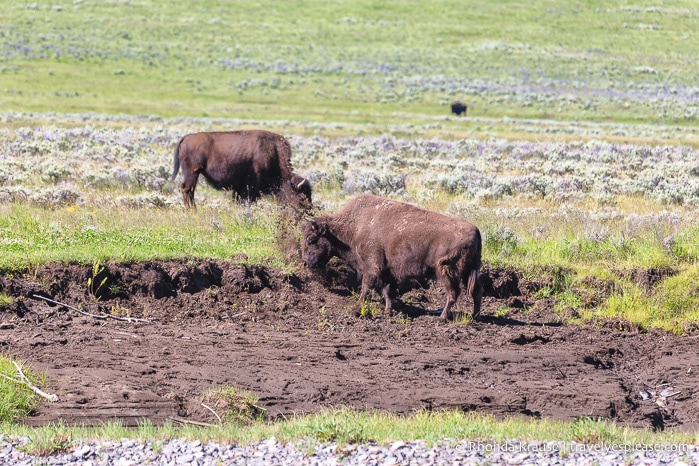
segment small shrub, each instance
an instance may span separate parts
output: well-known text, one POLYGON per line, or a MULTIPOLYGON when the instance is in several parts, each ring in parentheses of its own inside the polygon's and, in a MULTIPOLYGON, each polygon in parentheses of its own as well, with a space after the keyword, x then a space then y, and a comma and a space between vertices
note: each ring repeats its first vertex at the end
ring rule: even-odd
POLYGON ((201 402, 212 408, 216 412, 223 422, 229 422, 237 424, 247 425, 262 419, 265 409, 258 406, 259 398, 250 392, 243 391, 233 386, 222 386, 209 389, 201 398, 201 402))
POLYGON ((496 227, 486 229, 484 244, 484 248, 490 251, 494 255, 502 255, 506 256, 512 254, 518 247, 520 242, 514 231, 505 226, 494 226, 496 227))
POLYGON ((7 292, 0 292, 0 311, 6 310, 9 306, 15 302, 14 298, 6 293, 7 292))
POLYGON ((103 289, 109 277, 105 273, 105 268, 102 264, 100 260, 96 260, 93 264, 91 274, 87 281, 87 288, 89 293, 94 296, 96 300, 99 300, 103 294, 103 289))

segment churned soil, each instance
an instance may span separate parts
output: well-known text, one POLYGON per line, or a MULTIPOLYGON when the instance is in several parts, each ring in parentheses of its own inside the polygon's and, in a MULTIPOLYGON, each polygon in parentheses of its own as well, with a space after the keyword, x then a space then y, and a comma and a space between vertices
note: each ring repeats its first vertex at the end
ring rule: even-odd
MULTIPOLYGON (((211 387, 234 386, 255 394, 268 419, 341 407, 408 413, 421 409, 453 408, 496 415, 572 420, 581 417, 606 418, 627 426, 698 430, 699 402, 693 397, 699 386, 699 339, 695 334, 677 336, 658 331, 641 333, 623 322, 599 322, 594 327, 564 324, 549 300, 534 298, 541 285, 511 270, 485 267, 480 278, 485 290, 484 309, 477 323, 443 322, 437 314, 445 299, 437 284, 403 293, 404 308, 395 316, 357 317, 356 277, 339 262, 318 273, 299 266, 295 272, 225 261, 174 260, 86 265, 56 262, 33 269, 28 275, 0 275, 0 290, 14 298, 14 303, 0 311, 0 351, 23 361, 34 371, 46 374, 46 391, 59 395, 57 403, 41 402, 27 422, 34 425, 61 420, 71 424, 93 424, 116 419, 133 426, 146 419, 158 424, 171 419, 215 423, 215 415, 201 406, 202 395, 211 387), (95 315, 108 313, 151 321, 135 322, 93 318, 37 297, 48 298, 95 315)), ((456 309, 470 313, 471 298, 462 295, 456 309)))

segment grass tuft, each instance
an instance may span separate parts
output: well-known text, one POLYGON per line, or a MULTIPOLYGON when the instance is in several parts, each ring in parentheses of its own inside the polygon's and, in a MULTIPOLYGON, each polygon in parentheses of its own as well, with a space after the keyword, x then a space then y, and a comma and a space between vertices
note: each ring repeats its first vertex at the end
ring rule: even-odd
POLYGON ((258 405, 259 399, 252 393, 244 391, 232 386, 221 386, 209 389, 201 398, 201 403, 214 410, 215 414, 220 417, 222 422, 244 425, 248 425, 253 422, 262 419, 265 410, 258 405))
POLYGON ((0 311, 2 311, 6 309, 15 302, 15 299, 5 291, 0 291, 0 311))
POLYGON ((20 448, 27 453, 34 456, 45 457, 60 453, 67 452, 73 443, 73 436, 70 428, 60 422, 57 424, 49 424, 32 429, 28 436, 30 440, 20 448))

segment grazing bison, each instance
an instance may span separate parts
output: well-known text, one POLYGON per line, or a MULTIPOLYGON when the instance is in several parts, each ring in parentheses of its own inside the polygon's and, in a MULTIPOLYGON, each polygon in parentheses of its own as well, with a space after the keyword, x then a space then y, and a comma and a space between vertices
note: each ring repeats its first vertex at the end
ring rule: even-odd
POLYGON ((371 195, 363 195, 350 200, 338 213, 308 219, 303 228, 302 259, 309 268, 323 267, 333 255, 340 257, 356 270, 362 282, 360 303, 372 289, 380 290, 385 300, 385 311, 390 315, 393 305, 393 299, 399 288, 425 278, 437 278, 447 292, 447 299, 442 314, 444 320, 449 320, 452 307, 460 295, 462 283, 467 284, 467 289, 473 299, 473 319, 479 315, 483 290, 478 280, 478 274, 481 264, 481 236, 478 228, 466 221, 425 210, 416 206, 371 195))
POLYGON ((216 189, 233 191, 240 199, 254 201, 264 194, 277 194, 286 202, 296 207, 310 207, 310 182, 292 172, 290 145, 284 137, 278 134, 262 130, 244 130, 225 132, 202 132, 185 135, 178 143, 174 152, 174 168, 172 178, 173 182, 181 166, 183 174, 181 189, 184 206, 195 208, 194 193, 200 173, 216 189))
POLYGON ((451 104, 451 111, 452 113, 457 115, 458 116, 462 114, 466 115, 467 109, 467 105, 463 104, 462 102, 456 101, 451 104))

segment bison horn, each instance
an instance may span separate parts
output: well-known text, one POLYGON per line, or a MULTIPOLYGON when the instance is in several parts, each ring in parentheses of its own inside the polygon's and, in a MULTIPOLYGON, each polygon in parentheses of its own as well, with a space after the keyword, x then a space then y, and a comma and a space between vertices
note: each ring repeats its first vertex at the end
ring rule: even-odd
POLYGON ((308 182, 308 180, 304 178, 301 182, 297 184, 296 188, 299 189, 306 183, 308 182))
POLYGON ((316 221, 313 218, 307 217, 304 218, 312 225, 314 229, 318 229, 318 225, 316 221))

